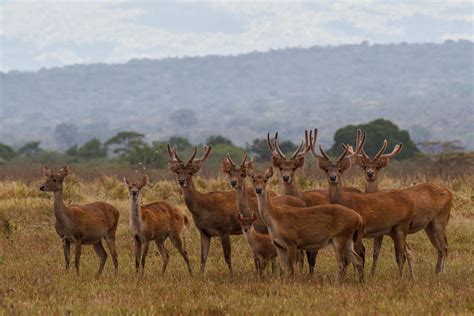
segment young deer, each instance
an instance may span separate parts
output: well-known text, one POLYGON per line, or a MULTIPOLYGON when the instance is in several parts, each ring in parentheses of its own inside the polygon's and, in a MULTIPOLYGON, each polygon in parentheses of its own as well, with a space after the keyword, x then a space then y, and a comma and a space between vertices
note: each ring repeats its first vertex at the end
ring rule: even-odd
MULTIPOLYGON (((452 202, 452 194, 446 187, 432 183, 425 183, 404 189, 412 195, 414 202, 414 209, 413 220, 408 233, 412 234, 424 229, 430 241, 438 253, 438 259, 435 270, 436 273, 443 272, 445 260, 447 255, 447 244, 445 230, 449 219, 452 202)), ((366 192, 376 192, 379 190, 378 183, 378 172, 389 164, 390 159, 397 155, 402 149, 402 143, 396 145, 391 153, 387 154, 384 153, 387 147, 387 141, 384 140, 383 146, 375 156, 371 159, 362 148, 361 154, 354 159, 355 164, 364 170, 366 182, 366 192)), ((377 261, 383 241, 383 236, 374 239, 374 249, 372 271, 374 275, 377 261)), ((349 145, 349 152, 353 150, 349 145)))
POLYGON ((276 206, 268 195, 266 189, 267 181, 273 176, 273 168, 269 167, 264 174, 252 171, 248 172, 253 181, 258 203, 258 212, 269 230, 269 234, 276 247, 281 267, 286 269, 292 277, 298 249, 317 251, 332 243, 334 249, 339 271, 337 275, 337 282, 343 276, 346 268, 344 258, 348 259, 357 269, 360 283, 364 278, 363 263, 361 258, 354 250, 354 244, 360 244, 362 238, 363 222, 361 216, 352 210, 340 205, 327 205, 299 208, 288 206, 276 206))
POLYGON ((269 261, 271 262, 272 272, 274 272, 276 263, 275 259, 277 256, 277 252, 276 248, 268 234, 263 234, 256 231, 255 226, 255 222, 257 219, 256 213, 254 213, 249 217, 245 217, 241 214, 237 215, 242 228, 243 233, 252 251, 254 258, 255 264, 259 277, 263 278, 266 267, 269 261))
POLYGON ((403 273, 403 265, 407 259, 412 277, 413 273, 411 263, 411 259, 405 245, 406 236, 409 231, 413 216, 414 204, 412 197, 403 190, 389 190, 372 193, 365 193, 349 192, 341 190, 340 184, 343 173, 351 167, 351 159, 357 156, 360 152, 365 141, 365 135, 358 131, 357 144, 356 152, 352 154, 348 155, 349 148, 346 146, 344 152, 335 160, 331 160, 320 145, 321 156, 316 152, 314 144, 311 145, 312 154, 317 158, 319 168, 326 173, 329 186, 329 196, 331 203, 340 204, 348 207, 354 210, 360 214, 364 220, 365 225, 364 234, 364 238, 376 238, 385 235, 390 235, 394 242, 396 258, 400 275, 403 273))
POLYGON ((231 248, 230 235, 239 235, 243 233, 237 218, 238 212, 236 205, 236 193, 231 191, 202 193, 196 190, 193 180, 193 176, 201 169, 202 164, 208 157, 211 150, 211 146, 204 146, 204 153, 201 158, 195 159, 197 152, 196 147, 192 156, 186 163, 182 161, 177 152, 176 145, 172 149, 168 143, 169 165, 170 170, 175 174, 186 204, 193 217, 196 226, 200 233, 201 239, 201 263, 200 272, 204 272, 210 245, 211 237, 220 237, 225 259, 231 276, 233 275, 231 259, 231 248))
POLYGON ((107 203, 102 202, 98 202, 80 205, 70 205, 66 206, 63 201, 63 182, 69 171, 67 166, 62 167, 58 174, 54 174, 46 165, 43 170, 46 181, 40 187, 40 191, 54 192, 54 212, 56 220, 55 229, 62 241, 66 267, 66 271, 69 271, 70 261, 70 253, 71 243, 75 244, 75 265, 76 273, 79 274, 81 251, 82 245, 87 245, 92 244, 96 253, 100 260, 99 268, 97 275, 99 276, 102 272, 107 259, 107 254, 101 242, 104 238, 112 256, 115 272, 118 270, 118 264, 117 253, 115 247, 115 237, 119 216, 119 211, 113 206, 107 203))
POLYGON ((141 260, 142 273, 144 273, 145 266, 145 262, 148 252, 150 241, 154 241, 163 259, 162 274, 166 271, 169 259, 168 253, 164 245, 164 243, 168 237, 181 255, 186 263, 189 272, 192 276, 192 271, 187 253, 184 249, 183 235, 185 226, 188 224, 188 219, 180 210, 165 201, 156 202, 144 205, 140 205, 139 199, 140 191, 148 184, 148 177, 145 175, 140 183, 131 183, 124 177, 124 181, 129 193, 131 202, 130 221, 130 229, 134 239, 135 245, 135 263, 136 271, 138 274, 141 260))

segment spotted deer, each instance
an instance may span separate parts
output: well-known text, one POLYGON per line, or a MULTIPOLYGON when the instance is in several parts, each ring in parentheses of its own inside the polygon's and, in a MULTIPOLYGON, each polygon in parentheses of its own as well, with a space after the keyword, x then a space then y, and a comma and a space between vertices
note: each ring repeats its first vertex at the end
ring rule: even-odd
POLYGON ((150 242, 154 241, 159 252, 163 259, 162 274, 166 271, 169 259, 169 255, 163 243, 169 238, 184 260, 191 275, 192 271, 188 255, 184 248, 183 234, 185 226, 189 223, 187 217, 177 208, 165 201, 156 202, 143 205, 140 204, 140 192, 148 184, 148 178, 145 174, 140 183, 131 182, 124 178, 125 185, 129 193, 131 205, 130 214, 130 228, 135 244, 135 262, 136 272, 138 273, 141 265, 142 273, 144 273, 146 257, 147 257, 150 242))
POLYGON ((196 158, 198 148, 194 148, 194 153, 188 161, 184 162, 179 156, 175 145, 172 149, 168 143, 169 165, 170 171, 174 173, 184 199, 185 203, 192 215, 195 224, 200 233, 201 241, 201 263, 200 272, 204 273, 211 240, 212 237, 217 237, 221 239, 224 256, 226 262, 231 276, 233 275, 231 256, 231 248, 230 235, 238 235, 243 234, 237 217, 238 213, 236 205, 236 194, 232 191, 201 192, 196 189, 193 179, 194 175, 199 172, 203 163, 209 156, 212 146, 204 146, 204 152, 202 158, 196 158))
MULTIPOLYGON (((449 220, 452 201, 452 193, 444 186, 428 182, 409 187, 404 190, 412 195, 414 202, 414 209, 413 220, 408 233, 413 234, 423 229, 427 235, 430 241, 438 253, 438 260, 436 265, 435 272, 439 273, 444 271, 445 262, 447 254, 447 240, 445 232, 449 220)), ((384 140, 382 147, 373 158, 370 158, 362 148, 361 154, 354 158, 354 163, 364 170, 366 182, 365 188, 367 193, 379 191, 378 182, 378 173, 384 168, 388 166, 390 159, 394 157, 404 148, 402 143, 396 145, 390 154, 384 154, 387 147, 387 140, 384 140)), ((383 235, 374 240, 373 264, 371 274, 375 273, 376 266, 383 240, 383 235)), ((349 146, 349 152, 354 150, 349 146)))
POLYGON ((407 259, 411 275, 413 276, 413 272, 410 255, 406 248, 406 236, 408 233, 413 219, 414 209, 414 202, 411 196, 403 190, 388 190, 371 193, 365 193, 349 192, 341 190, 341 178, 344 172, 350 169, 352 159, 358 155, 362 149, 365 141, 365 133, 358 131, 357 146, 355 153, 349 154, 349 147, 346 146, 344 151, 336 160, 332 160, 326 153, 321 145, 319 147, 321 155, 317 153, 314 144, 311 145, 311 151, 316 158, 318 163, 318 167, 325 172, 327 178, 330 202, 346 206, 354 210, 360 214, 364 220, 365 225, 364 232, 364 238, 376 238, 385 235, 389 235, 394 241, 396 260, 398 265, 400 277, 403 273, 403 266, 407 259))
POLYGON ((256 269, 260 279, 263 278, 265 270, 269 262, 271 262, 272 272, 274 272, 276 263, 275 260, 277 256, 277 252, 276 248, 268 234, 263 234, 258 232, 255 228, 254 224, 257 219, 256 213, 254 213, 249 217, 245 217, 239 213, 238 218, 242 228, 243 233, 252 251, 255 263, 256 269))
POLYGON ((269 167, 264 173, 251 170, 249 174, 253 181, 254 188, 257 195, 258 209, 261 217, 268 228, 270 237, 275 245, 281 267, 288 272, 290 276, 294 276, 294 267, 298 250, 316 251, 332 244, 334 249, 338 268, 336 278, 337 282, 343 277, 346 269, 344 258, 348 259, 357 269, 359 281, 363 283, 364 277, 363 263, 361 257, 354 251, 354 245, 361 242, 363 227, 363 221, 361 216, 349 208, 340 205, 332 204, 299 208, 291 206, 275 205, 267 193, 267 182, 273 175, 273 167, 269 167))
POLYGON ((77 275, 79 275, 80 262, 82 245, 92 245, 100 260, 97 276, 101 274, 104 268, 107 258, 107 254, 102 243, 102 239, 105 240, 111 254, 116 273, 118 269, 118 260, 115 245, 115 238, 117 226, 119 218, 119 211, 113 206, 104 202, 97 202, 79 205, 65 205, 63 198, 64 179, 68 176, 69 170, 67 165, 61 168, 58 174, 54 174, 49 167, 45 166, 43 172, 46 179, 44 183, 40 186, 40 191, 54 192, 54 213, 56 220, 55 229, 62 241, 66 267, 66 271, 69 271, 71 251, 71 243, 75 248, 75 267, 77 275))

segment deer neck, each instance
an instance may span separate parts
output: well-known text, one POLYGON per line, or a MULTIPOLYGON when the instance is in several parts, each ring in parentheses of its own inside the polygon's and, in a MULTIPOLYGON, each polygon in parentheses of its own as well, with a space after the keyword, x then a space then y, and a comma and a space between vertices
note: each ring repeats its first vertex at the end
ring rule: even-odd
POLYGON ((141 209, 138 197, 134 198, 132 196, 131 201, 130 223, 130 224, 132 228, 138 231, 140 231, 142 226, 141 227, 142 218, 141 209))
POLYGON ((373 193, 379 191, 378 186, 378 181, 366 181, 365 186, 365 193, 373 193))
POLYGON ((185 203, 191 213, 196 214, 197 214, 199 210, 198 207, 201 196, 201 193, 196 190, 194 183, 192 179, 190 179, 185 187, 180 186, 181 192, 182 192, 185 203))
POLYGON ((303 196, 301 192, 297 186, 295 182, 295 178, 293 177, 291 177, 289 182, 287 182, 283 181, 284 187, 284 194, 286 195, 302 198, 303 196))
POLYGON ((65 212, 68 208, 64 205, 63 198, 63 191, 62 189, 59 191, 55 191, 54 194, 54 212, 57 223, 61 225, 65 225, 67 220, 65 212))
POLYGON ((329 195, 330 203, 333 204, 342 204, 343 200, 343 196, 341 188, 342 186, 340 183, 338 184, 329 183, 329 195))
POLYGON ((272 222, 273 219, 278 215, 265 189, 263 193, 257 195, 258 210, 260 217, 263 221, 264 223, 269 229, 273 227, 272 222))
POLYGON ((236 194, 236 201, 238 210, 242 215, 247 216, 251 215, 251 213, 248 201, 247 187, 246 186, 244 182, 239 188, 238 186, 235 190, 236 194))

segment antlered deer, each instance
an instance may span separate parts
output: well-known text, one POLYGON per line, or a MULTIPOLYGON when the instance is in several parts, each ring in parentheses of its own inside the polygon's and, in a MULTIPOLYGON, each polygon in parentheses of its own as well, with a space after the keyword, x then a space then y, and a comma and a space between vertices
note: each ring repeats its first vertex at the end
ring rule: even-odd
POLYGON ((202 163, 209 157, 212 146, 204 146, 204 153, 201 158, 195 159, 197 152, 197 148, 194 148, 194 152, 192 156, 186 163, 182 161, 178 154, 176 147, 171 148, 168 143, 169 165, 170 170, 175 174, 186 204, 193 217, 194 222, 200 233, 201 241, 201 263, 200 272, 204 272, 210 245, 211 237, 220 237, 225 259, 231 276, 233 275, 231 259, 231 248, 230 235, 239 235, 243 233, 237 218, 238 212, 236 205, 236 193, 231 191, 202 193, 196 190, 193 180, 193 176, 201 169, 202 163))
POLYGON ((317 158, 319 168, 323 170, 326 174, 329 187, 329 196, 331 203, 341 204, 354 210, 360 214, 364 220, 365 225, 364 234, 364 238, 375 238, 384 235, 390 235, 394 242, 396 258, 400 275, 403 273, 403 265, 407 259, 411 275, 413 276, 410 258, 405 246, 406 236, 408 234, 413 217, 414 207, 414 203, 412 198, 408 193, 403 190, 389 190, 372 193, 360 193, 343 191, 340 186, 342 174, 351 167, 351 159, 359 154, 365 141, 365 133, 358 132, 356 153, 348 155, 349 148, 347 146, 343 153, 335 160, 331 160, 320 144, 321 155, 317 153, 314 144, 311 145, 312 154, 317 158))
POLYGON ((168 253, 164 245, 165 240, 169 237, 171 241, 183 258, 187 266, 189 272, 192 276, 192 271, 187 253, 184 249, 183 235, 185 226, 188 222, 187 217, 178 209, 165 201, 156 202, 144 205, 140 205, 139 197, 141 190, 148 184, 148 177, 145 175, 140 183, 131 183, 124 177, 124 181, 129 193, 131 202, 130 219, 130 229, 134 239, 135 245, 135 260, 136 272, 139 272, 140 262, 144 274, 145 262, 148 252, 150 241, 154 241, 163 259, 162 274, 166 271, 169 259, 168 253))
POLYGON ((105 239, 111 254, 116 273, 118 269, 118 264, 117 253, 115 247, 115 237, 119 216, 119 211, 113 206, 107 203, 101 202, 97 202, 80 205, 70 205, 66 206, 63 201, 63 182, 69 171, 68 167, 64 166, 58 174, 54 174, 46 165, 43 170, 46 181, 40 187, 40 191, 54 192, 54 212, 56 220, 55 229, 62 241, 66 265, 66 271, 69 271, 70 259, 70 251, 71 243, 75 244, 75 265, 76 273, 79 274, 81 251, 82 245, 87 245, 92 244, 96 253, 100 260, 99 268, 97 275, 101 274, 107 259, 107 254, 102 243, 102 239, 105 239))
MULTIPOLYGON (((408 233, 412 234, 424 229, 430 241, 438 253, 438 259, 435 270, 436 273, 443 272, 447 253, 447 241, 445 231, 449 219, 452 202, 452 193, 444 186, 433 183, 424 183, 404 189, 411 194, 414 201, 414 209, 413 220, 408 233)), ((371 159, 362 148, 361 155, 354 158, 355 164, 364 170, 366 182, 366 192, 376 192, 379 190, 378 183, 378 172, 389 164, 390 159, 397 155, 402 149, 402 143, 395 146, 391 153, 385 154, 388 142, 384 140, 383 146, 375 156, 371 159)), ((383 241, 383 236, 374 239, 374 249, 372 271, 374 275, 377 261, 383 241)), ((349 145, 349 151, 353 150, 349 145)))
POLYGON ((268 234, 263 234, 256 231, 254 224, 257 219, 256 213, 254 213, 249 217, 245 217, 241 214, 237 215, 242 228, 243 233, 252 251, 254 258, 255 264, 259 277, 263 278, 266 267, 269 261, 271 261, 272 271, 273 272, 276 264, 275 259, 277 256, 277 252, 276 248, 268 234))
POLYGON ((294 276, 294 265, 296 260, 298 249, 310 251, 316 251, 330 244, 333 245, 339 270, 337 277, 338 281, 344 274, 346 266, 343 262, 346 257, 357 269, 360 283, 364 278, 363 263, 361 258, 354 250, 354 244, 360 244, 362 237, 363 221, 361 216, 349 208, 339 205, 327 205, 299 208, 291 206, 278 206, 273 203, 266 190, 267 182, 273 175, 273 168, 269 167, 264 174, 252 171, 249 174, 253 181, 258 203, 258 212, 269 230, 269 234, 276 247, 281 267, 288 271, 290 275, 294 276))

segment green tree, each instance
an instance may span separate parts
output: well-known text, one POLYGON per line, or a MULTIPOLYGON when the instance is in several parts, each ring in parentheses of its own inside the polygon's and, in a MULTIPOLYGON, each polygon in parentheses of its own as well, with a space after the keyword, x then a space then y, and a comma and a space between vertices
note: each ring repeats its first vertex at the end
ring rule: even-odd
MULTIPOLYGON (((251 144, 247 144, 246 149, 250 152, 256 155, 259 159, 267 161, 271 159, 271 153, 268 147, 267 139, 254 139, 251 144)), ((297 145, 290 141, 286 140, 287 141, 279 141, 279 146, 281 150, 285 153, 293 153, 297 149, 297 145)))
POLYGON ((0 158, 5 161, 11 160, 12 159, 16 156, 16 152, 9 146, 5 144, 1 143, 0 144, 0 158))
POLYGON ((17 150, 17 154, 29 157, 36 155, 43 150, 40 148, 40 141, 32 141, 25 144, 17 150))
POLYGON ((415 144, 411 139, 408 131, 399 129, 397 125, 388 120, 382 119, 377 119, 366 124, 354 125, 348 125, 337 130, 334 136, 334 144, 330 151, 333 154, 340 153, 340 143, 355 145, 356 134, 358 129, 366 132, 367 136, 364 147, 365 151, 370 155, 374 155, 381 147, 385 138, 389 143, 388 152, 396 144, 402 142, 403 144, 403 149, 395 159, 403 160, 404 159, 410 158, 419 153, 419 150, 415 144))
POLYGON ((103 158, 107 157, 107 150, 98 139, 95 138, 85 143, 81 146, 77 148, 77 157, 85 159, 103 158))
POLYGON ((112 148, 113 153, 124 156, 134 147, 138 145, 144 145, 144 139, 145 135, 144 134, 132 131, 123 131, 125 132, 120 132, 108 140, 104 143, 105 147, 109 149, 112 148))
POLYGON ((129 149, 121 158, 126 161, 132 165, 143 164, 141 165, 158 168, 162 168, 166 165, 167 161, 166 146, 163 142, 154 142, 150 145, 145 143, 137 144, 129 149))
POLYGON ((215 146, 220 145, 233 145, 232 141, 229 139, 223 136, 219 135, 211 135, 213 136, 209 136, 206 141, 206 144, 215 146))
POLYGON ((183 150, 188 149, 192 147, 192 145, 188 139, 184 137, 177 136, 173 136, 168 139, 168 144, 172 145, 170 146, 177 145, 178 149, 183 150))

